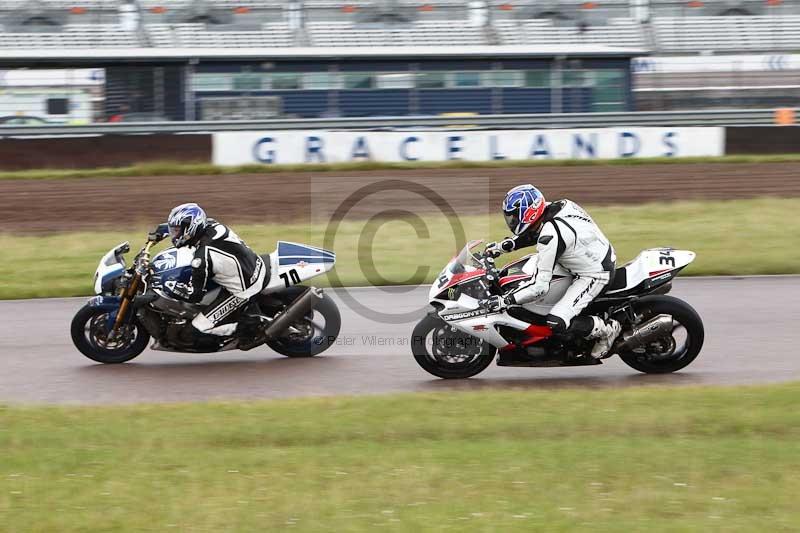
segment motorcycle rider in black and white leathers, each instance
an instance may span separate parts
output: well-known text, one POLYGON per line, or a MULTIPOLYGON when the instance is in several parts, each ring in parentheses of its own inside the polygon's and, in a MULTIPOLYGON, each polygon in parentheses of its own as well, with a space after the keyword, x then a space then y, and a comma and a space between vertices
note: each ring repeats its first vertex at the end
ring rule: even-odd
POLYGON ((565 295, 553 306, 547 318, 547 323, 556 335, 574 335, 597 340, 590 354, 595 358, 606 357, 621 329, 619 322, 613 319, 605 320, 596 316, 578 316, 613 280, 616 258, 613 246, 588 214, 577 204, 567 199, 546 203, 542 194, 533 185, 523 185, 510 190, 504 203, 504 215, 515 235, 500 242, 487 244, 487 252, 497 255, 536 245, 538 253, 529 260, 535 262, 534 277, 503 297, 494 297, 489 304, 495 308, 531 302, 547 294, 556 264, 560 265, 575 276, 565 295))
MULTIPOLYGON (((269 266, 228 227, 212 219, 207 218, 205 212, 197 204, 190 203, 180 205, 173 209, 168 219, 167 229, 175 247, 190 246, 195 248, 194 255, 191 265, 193 269, 191 281, 183 290, 182 296, 189 302, 198 303, 203 299, 207 282, 212 280, 222 288, 219 295, 207 307, 192 320, 192 326, 201 333, 219 336, 229 336, 242 331, 243 323, 232 320, 236 312, 247 304, 252 297, 258 294, 269 280, 269 266)), ((255 339, 240 340, 239 348, 248 349, 250 343, 255 343, 255 339)))

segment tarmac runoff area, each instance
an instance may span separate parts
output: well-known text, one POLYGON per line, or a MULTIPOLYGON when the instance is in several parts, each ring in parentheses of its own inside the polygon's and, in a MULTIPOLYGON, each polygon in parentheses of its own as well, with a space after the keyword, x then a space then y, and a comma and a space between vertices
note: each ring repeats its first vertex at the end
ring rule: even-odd
POLYGON ((389 323, 375 319, 375 313, 357 313, 336 294, 342 313, 342 331, 338 342, 323 355, 309 359, 288 359, 264 347, 247 352, 232 351, 209 355, 180 354, 147 350, 136 359, 121 365, 102 365, 85 358, 73 347, 69 334, 70 320, 87 298, 0 301, 0 403, 81 404, 145 403, 394 393, 399 392, 496 389, 594 388, 652 385, 720 385, 765 383, 800 380, 800 351, 797 337, 800 318, 800 277, 792 276, 683 278, 676 280, 671 294, 690 302, 704 319, 706 334, 705 345, 697 360, 678 374, 648 376, 637 372, 615 357, 598 366, 565 368, 503 368, 492 366, 477 377, 466 380, 439 380, 420 369, 411 355, 409 343, 413 325, 426 312, 428 287, 350 288, 349 295, 370 310, 409 315, 402 323, 389 323))

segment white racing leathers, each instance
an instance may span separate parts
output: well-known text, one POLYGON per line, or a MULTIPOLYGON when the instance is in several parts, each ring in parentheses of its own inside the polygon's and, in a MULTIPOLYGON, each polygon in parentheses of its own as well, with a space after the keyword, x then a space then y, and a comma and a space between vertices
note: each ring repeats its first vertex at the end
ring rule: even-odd
MULTIPOLYGON (((526 284, 520 287, 511 294, 513 301, 521 304, 531 302, 548 292, 555 265, 559 264, 575 276, 573 282, 563 297, 551 310, 548 322, 558 334, 565 332, 572 322, 603 290, 610 281, 615 268, 615 251, 607 238, 584 209, 570 200, 562 200, 548 205, 536 244, 539 256, 531 259, 536 261, 535 276, 526 284)), ((575 332, 587 337, 591 334, 595 324, 588 321, 575 332)), ((518 238, 515 242, 515 248, 533 244, 518 238)))

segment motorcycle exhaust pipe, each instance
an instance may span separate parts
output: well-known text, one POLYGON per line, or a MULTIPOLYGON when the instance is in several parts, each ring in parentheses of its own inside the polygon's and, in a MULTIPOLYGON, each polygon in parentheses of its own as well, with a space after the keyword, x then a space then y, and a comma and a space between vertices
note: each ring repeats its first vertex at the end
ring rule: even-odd
POLYGON ((631 350, 642 346, 665 335, 671 334, 673 329, 673 320, 670 315, 660 314, 653 318, 636 327, 629 333, 623 333, 621 342, 617 345, 616 350, 625 351, 631 350))
POLYGON ((305 315, 316 307, 323 298, 323 292, 321 288, 310 287, 303 293, 280 314, 275 318, 265 330, 265 334, 267 338, 273 338, 285 332, 292 323, 305 315))

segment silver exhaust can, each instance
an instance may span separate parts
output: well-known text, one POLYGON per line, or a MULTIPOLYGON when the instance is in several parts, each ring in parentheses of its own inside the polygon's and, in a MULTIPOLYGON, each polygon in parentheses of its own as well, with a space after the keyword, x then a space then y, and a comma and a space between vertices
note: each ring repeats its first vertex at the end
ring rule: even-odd
POLYGON ((615 350, 625 351, 637 348, 666 335, 670 335, 673 330, 673 320, 672 315, 660 314, 634 328, 629 332, 623 333, 621 342, 615 348, 615 350))
POLYGON ((323 298, 323 292, 321 288, 310 287, 303 293, 272 321, 265 331, 266 338, 274 338, 284 333, 292 323, 304 316, 316 307, 323 298))

